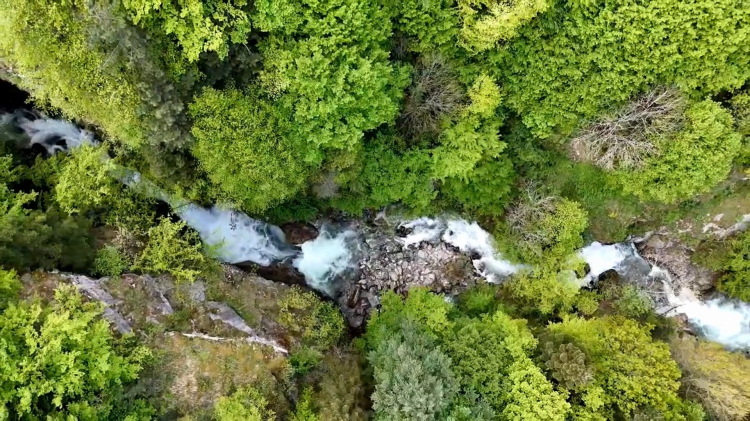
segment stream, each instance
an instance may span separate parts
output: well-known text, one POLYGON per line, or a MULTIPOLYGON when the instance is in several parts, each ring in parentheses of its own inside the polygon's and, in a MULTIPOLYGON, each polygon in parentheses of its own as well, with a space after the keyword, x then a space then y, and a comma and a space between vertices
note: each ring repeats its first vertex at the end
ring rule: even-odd
MULTIPOLYGON (((475 222, 448 215, 407 220, 381 212, 373 220, 323 221, 318 222, 319 236, 299 244, 290 244, 281 228, 219 205, 208 209, 167 194, 136 172, 121 167, 114 176, 131 188, 169 204, 176 215, 197 231, 205 244, 212 246, 220 259, 229 264, 253 263, 262 267, 283 267, 289 273, 297 273, 308 286, 338 301, 351 325, 362 324, 371 308, 377 308, 380 291, 388 290, 405 291, 414 286, 426 286, 449 297, 482 280, 495 283, 531 267, 506 261, 494 249, 492 236, 475 222)), ((576 282, 582 287, 590 286, 605 272, 613 270, 626 282, 646 284, 659 313, 669 316, 684 315, 695 332, 730 349, 750 351, 750 304, 720 296, 700 297, 688 288, 675 289, 676 284, 668 272, 642 258, 633 242, 608 245, 593 242, 579 251, 579 255, 588 265, 590 272, 576 282)), ((26 110, 0 116, 0 123, 15 134, 19 147, 41 146, 50 154, 97 142, 92 134, 66 121, 49 119, 26 110)))

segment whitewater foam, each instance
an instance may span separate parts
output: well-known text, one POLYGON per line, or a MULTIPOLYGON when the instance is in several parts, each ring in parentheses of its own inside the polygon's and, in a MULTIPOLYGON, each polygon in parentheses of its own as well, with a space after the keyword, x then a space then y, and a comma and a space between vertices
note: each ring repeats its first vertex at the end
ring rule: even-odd
POLYGON ((51 155, 59 151, 65 152, 83 145, 96 145, 93 134, 85 130, 79 128, 69 121, 47 118, 30 112, 19 112, 11 114, 4 114, 0 120, 1 123, 7 125, 13 125, 24 132, 28 139, 27 147, 36 144, 43 146, 47 151, 51 155), (65 144, 61 144, 63 140, 65 144))
POLYGON ((345 272, 354 268, 353 243, 357 236, 356 231, 348 230, 334 234, 324 227, 318 237, 301 245, 301 254, 293 260, 293 266, 304 275, 309 286, 315 289, 331 295, 336 278, 345 272))
POLYGON ((654 265, 651 276, 663 279, 665 294, 670 307, 666 315, 671 316, 683 313, 688 319, 689 323, 695 327, 700 333, 708 339, 724 345, 727 349, 740 350, 750 350, 750 304, 742 301, 729 299, 725 297, 717 297, 704 302, 699 299, 690 289, 682 288, 676 295, 673 290, 670 276, 668 272, 654 265))
POLYGON ((489 282, 497 283, 507 276, 517 272, 526 267, 522 265, 517 265, 500 258, 493 245, 494 241, 491 235, 476 223, 457 218, 451 219, 421 217, 411 221, 403 222, 398 226, 412 230, 407 236, 398 240, 406 247, 425 242, 442 241, 459 249, 460 251, 478 256, 473 262, 475 270, 489 282))

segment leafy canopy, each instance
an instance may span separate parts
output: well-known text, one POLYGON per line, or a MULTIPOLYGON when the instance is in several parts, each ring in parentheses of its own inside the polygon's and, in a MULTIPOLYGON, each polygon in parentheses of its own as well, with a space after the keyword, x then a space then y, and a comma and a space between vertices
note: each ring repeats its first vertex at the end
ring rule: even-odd
POLYGON ((80 419, 105 419, 112 408, 111 402, 121 394, 123 386, 137 377, 142 362, 150 353, 144 348, 137 348, 127 351, 121 349, 112 336, 108 322, 100 318, 102 310, 98 305, 84 302, 73 286, 60 286, 55 293, 55 300, 48 308, 36 303, 19 302, 9 306, 0 316, 0 353, 3 357, 0 367, 0 417, 5 418, 49 416, 53 418, 68 416, 80 419))
POLYGON ((687 92, 699 91, 708 94, 739 88, 750 76, 750 35, 745 29, 750 22, 750 10, 739 0, 698 1, 685 2, 681 0, 605 0, 577 1, 559 2, 546 13, 520 29, 519 34, 496 58, 507 98, 505 103, 517 113, 536 136, 547 137, 556 131, 569 133, 584 119, 592 118, 610 106, 624 102, 637 93, 656 83, 673 84, 687 92))
POLYGON ((274 205, 297 194, 306 181, 307 166, 302 162, 303 143, 292 140, 288 135, 289 125, 285 118, 268 102, 251 93, 244 93, 235 89, 219 91, 207 87, 190 106, 190 113, 194 120, 192 133, 196 140, 192 151, 209 178, 225 198, 252 212, 261 212, 274 205))
POLYGON ((619 175, 625 191, 636 195, 645 200, 654 200, 670 203, 707 191, 725 178, 730 172, 733 160, 741 148, 741 136, 733 130, 733 119, 729 112, 711 100, 705 100, 690 107, 685 113, 686 121, 684 129, 674 135, 657 140, 660 153, 648 159, 643 169, 636 171, 626 171, 619 175))

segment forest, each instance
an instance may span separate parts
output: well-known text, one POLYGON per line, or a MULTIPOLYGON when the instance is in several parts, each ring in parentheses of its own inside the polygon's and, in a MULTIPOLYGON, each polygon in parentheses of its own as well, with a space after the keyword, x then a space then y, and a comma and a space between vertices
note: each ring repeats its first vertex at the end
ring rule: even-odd
POLYGON ((469 420, 668 420, 750 420, 750 2, 735 0, 0 0, 0 420, 215 420, 220 421, 469 420), (599 270, 585 250, 611 250, 638 270, 612 265, 599 270), (442 227, 440 235, 409 240, 425 232, 413 220, 442 227), (455 220, 477 228, 461 241, 455 220))

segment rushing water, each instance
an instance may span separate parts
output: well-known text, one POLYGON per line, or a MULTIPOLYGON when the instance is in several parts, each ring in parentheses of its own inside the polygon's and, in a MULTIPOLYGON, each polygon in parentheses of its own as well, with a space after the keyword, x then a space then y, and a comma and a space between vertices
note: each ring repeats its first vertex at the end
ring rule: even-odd
MULTIPOLYGON (((207 209, 168 194, 136 172, 123 168, 119 168, 111 174, 133 189, 138 189, 141 193, 169 203, 176 214, 199 233, 203 241, 214 249, 220 259, 228 263, 252 262, 264 266, 290 258, 293 266, 302 273, 311 287, 333 295, 333 285, 340 277, 355 270, 360 251, 361 237, 356 230, 345 228, 323 227, 318 237, 301 245, 299 249, 287 243, 280 228, 233 210, 220 207, 207 209)), ((668 315, 685 314, 690 322, 707 338, 734 349, 750 349, 750 304, 718 297, 703 301, 696 297, 690 290, 672 291, 673 283, 668 273, 648 263, 639 256, 632 243, 605 245, 595 242, 580 250, 579 256, 589 264, 590 271, 580 282, 582 286, 592 284, 600 274, 613 269, 628 281, 648 277, 663 281, 668 315)), ((499 282, 511 274, 530 268, 503 259, 495 250, 492 237, 475 222, 450 217, 430 218, 424 217, 399 224, 410 233, 399 240, 404 248, 416 247, 423 242, 444 242, 471 256, 477 272, 491 282, 499 282)), ((50 154, 88 144, 97 144, 92 134, 66 121, 49 119, 29 112, 17 112, 0 116, 0 124, 26 136, 19 143, 23 148, 41 144, 50 154)))
POLYGON ((498 282, 510 275, 522 270, 526 266, 514 264, 502 258, 495 250, 494 241, 489 233, 481 228, 476 222, 471 222, 458 218, 432 218, 422 217, 417 219, 401 223, 401 227, 412 231, 400 241, 406 248, 424 242, 432 242, 440 240, 457 248, 462 252, 472 255, 474 268, 490 282, 498 282))

